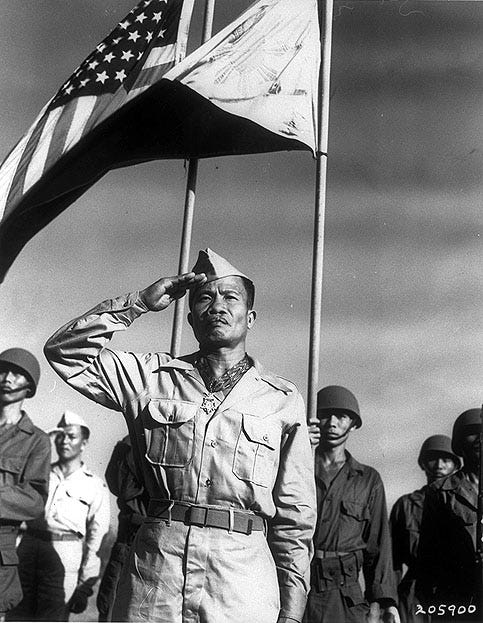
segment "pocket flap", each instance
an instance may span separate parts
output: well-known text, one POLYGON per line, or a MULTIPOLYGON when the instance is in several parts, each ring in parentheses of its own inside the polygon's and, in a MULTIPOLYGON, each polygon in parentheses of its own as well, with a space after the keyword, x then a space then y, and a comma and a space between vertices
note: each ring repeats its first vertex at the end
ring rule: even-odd
POLYGON ((344 512, 348 515, 357 519, 361 521, 368 518, 368 509, 363 505, 359 503, 350 501, 342 500, 341 505, 344 512))
POLYGON ((158 423, 170 425, 180 424, 193 419, 197 413, 198 405, 194 403, 188 402, 165 399, 152 399, 148 405, 148 411, 152 418, 158 423))
POLYGON ((354 606, 366 603, 366 601, 363 595, 360 585, 356 582, 350 584, 345 584, 340 587, 341 592, 344 596, 347 601, 349 606, 354 606))
POLYGON ((22 473, 22 467, 23 467, 22 463, 18 458, 14 457, 0 457, 0 470, 6 471, 12 473, 18 474, 22 473))
POLYGON ((276 437, 273 425, 268 422, 257 417, 246 414, 243 414, 243 428, 248 438, 252 441, 263 445, 273 450, 277 447, 277 441, 280 442, 276 437))
POLYGON ((88 497, 85 492, 82 492, 76 491, 75 487, 71 486, 71 487, 66 488, 66 492, 69 497, 78 501, 87 506, 91 505, 90 504, 88 497))
POLYGON ((3 566, 13 565, 15 566, 19 564, 19 561, 17 553, 15 549, 0 549, 0 558, 3 566))
POLYGON ((475 524, 477 519, 477 513, 472 509, 459 503, 455 503, 452 507, 454 513, 465 526, 469 526, 475 524))

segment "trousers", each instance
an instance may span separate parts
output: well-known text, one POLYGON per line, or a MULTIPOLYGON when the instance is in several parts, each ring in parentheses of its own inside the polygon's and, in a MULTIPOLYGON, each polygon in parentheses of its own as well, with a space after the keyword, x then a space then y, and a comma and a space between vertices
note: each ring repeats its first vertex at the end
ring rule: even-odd
POLYGON ((369 604, 363 595, 359 580, 359 574, 362 558, 360 553, 351 553, 343 556, 323 559, 314 558, 312 565, 311 582, 311 587, 304 616, 304 623, 366 623, 366 618, 369 612, 369 604))
POLYGON ((96 602, 97 607, 99 614, 99 621, 108 621, 112 620, 112 610, 118 584, 123 566, 128 558, 130 548, 128 544, 120 541, 116 541, 112 548, 109 560, 104 571, 99 587, 96 602))
POLYGON ((264 533, 260 531, 247 535, 228 531, 220 528, 186 525, 181 522, 147 518, 139 529, 131 548, 128 559, 122 570, 112 614, 113 621, 163 623, 276 623, 280 608, 279 590, 275 564, 264 533))
POLYGON ((16 526, 0 526, 0 616, 2 616, 8 611, 17 605, 22 600, 22 591, 18 571, 18 556, 16 550, 16 541, 18 530, 16 526))
POLYGON ((69 617, 67 604, 77 585, 79 569, 82 561, 82 541, 46 541, 26 533, 23 537, 18 549, 20 579, 24 596, 21 602, 8 616, 8 620, 15 621, 67 621, 69 617))

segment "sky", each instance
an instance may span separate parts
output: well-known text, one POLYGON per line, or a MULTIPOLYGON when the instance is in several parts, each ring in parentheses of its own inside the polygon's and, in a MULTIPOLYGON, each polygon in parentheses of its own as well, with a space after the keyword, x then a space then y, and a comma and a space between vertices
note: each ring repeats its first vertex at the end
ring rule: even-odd
MULTIPOLYGON (((337 0, 334 13, 319 387, 335 383, 352 389, 359 401, 364 426, 350 438, 348 447, 357 459, 378 469, 384 479, 389 507, 399 495, 425 483, 416 459, 423 440, 431 434, 451 434, 452 424, 461 411, 481 405, 483 292, 481 286, 482 106, 483 2, 404 2, 337 0)), ((43 343, 58 327, 107 298, 134 291, 177 271, 186 171, 184 161, 157 161, 109 173, 39 234, 23 249, 0 288, 0 350, 18 345, 29 349, 41 360, 42 376, 37 395, 25 404, 34 422, 45 430, 55 425, 66 407, 81 414, 91 426, 92 436, 86 459, 93 470, 103 475, 113 444, 127 432, 121 415, 99 406, 71 390, 50 369, 42 353, 43 343)), ((199 249, 210 246, 255 280, 258 320, 249 337, 248 351, 271 370, 294 381, 305 396, 307 383, 310 293, 315 164, 310 152, 281 153, 208 159, 200 162, 191 258, 193 264, 199 249)), ((66 78, 135 3, 131 0, 0 0, 0 158, 4 158, 66 78)), ((169 350, 172 314, 168 311, 144 316, 113 342, 113 347, 138 351, 169 350)), ((214 27, 218 31, 250 4, 244 0, 217 0, 214 27)), ((199 1, 193 17, 191 49, 199 42, 201 9, 199 1)), ((186 323, 182 351, 191 352, 197 347, 186 323)))

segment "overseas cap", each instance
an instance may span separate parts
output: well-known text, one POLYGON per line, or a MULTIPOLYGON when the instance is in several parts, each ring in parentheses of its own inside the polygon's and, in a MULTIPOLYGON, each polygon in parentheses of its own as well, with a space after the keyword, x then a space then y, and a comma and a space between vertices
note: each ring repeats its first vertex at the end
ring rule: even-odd
POLYGON ((460 457, 455 454, 452 449, 451 440, 448 436, 442 435, 434 435, 427 438, 422 444, 418 459, 418 463, 422 470, 424 467, 424 461, 430 453, 446 455, 453 459, 459 470, 462 464, 460 457))
POLYGON ((362 425, 359 406, 354 394, 344 387, 334 385, 332 386, 328 386, 320 390, 317 395, 317 411, 333 410, 347 412, 354 418, 355 422, 356 428, 360 428, 362 425))
POLYGON ((40 364, 34 355, 28 351, 22 348, 11 348, 0 353, 0 364, 3 362, 8 364, 12 364, 22 370, 32 384, 32 392, 31 396, 35 395, 40 376, 40 364))
MULTIPOLYGON (((197 260, 192 269, 193 272, 198 273, 205 273, 208 282, 214 281, 221 278, 229 276, 238 276, 251 281, 247 276, 232 265, 224 258, 208 248, 204 250, 200 250, 197 260)), ((191 304, 193 294, 196 288, 190 289, 189 299, 191 304)))
POLYGON ((84 427, 89 430, 89 427, 83 418, 75 413, 69 410, 65 410, 65 411, 57 425, 59 429, 72 425, 76 425, 84 427))
POLYGON ((481 425, 481 409, 477 408, 474 409, 470 409, 459 415, 454 424, 452 435, 452 448, 455 453, 462 456, 462 438, 467 434, 474 431, 464 430, 471 427, 477 434, 479 432, 481 425))
POLYGON ((197 261, 191 270, 196 273, 205 273, 207 278, 207 282, 213 281, 220 278, 230 276, 240 276, 249 279, 246 275, 233 266, 224 258, 217 254, 209 248, 204 249, 206 250, 200 250, 197 261))

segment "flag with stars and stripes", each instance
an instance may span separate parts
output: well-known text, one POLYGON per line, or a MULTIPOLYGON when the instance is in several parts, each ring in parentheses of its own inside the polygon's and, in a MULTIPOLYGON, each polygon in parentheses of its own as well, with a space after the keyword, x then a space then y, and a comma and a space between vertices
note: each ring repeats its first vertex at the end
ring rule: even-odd
POLYGON ((24 245, 39 231, 79 197, 109 170, 155 159, 204 157, 292 150, 316 150, 318 85, 320 58, 320 41, 317 0, 258 0, 239 17, 192 53, 185 57, 187 37, 194 0, 147 0, 140 2, 65 82, 0 168, 0 282, 24 245))
POLYGON ((99 168, 88 166, 79 176, 76 155, 87 148, 86 139, 91 143, 97 128, 101 129, 106 122, 120 113, 126 105, 157 81, 185 55, 189 26, 194 0, 142 0, 129 13, 79 66, 40 113, 33 125, 5 159, 0 170, 0 281, 5 270, 27 241, 39 230, 104 174, 110 165, 103 160, 99 160, 99 168))

